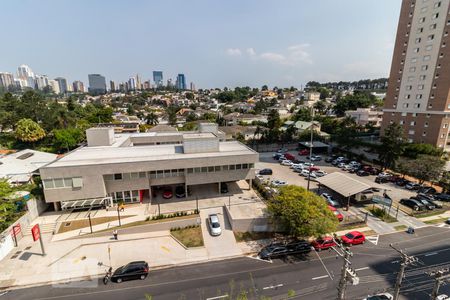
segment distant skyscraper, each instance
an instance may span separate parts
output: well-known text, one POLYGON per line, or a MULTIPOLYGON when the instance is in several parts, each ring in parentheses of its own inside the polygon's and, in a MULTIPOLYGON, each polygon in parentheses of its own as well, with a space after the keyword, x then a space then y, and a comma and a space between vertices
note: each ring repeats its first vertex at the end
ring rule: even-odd
POLYGON ((151 89, 151 84, 150 80, 146 81, 145 81, 143 85, 143 89, 147 90, 151 89))
POLYGON ((35 82, 34 78, 35 76, 33 72, 29 66, 25 65, 20 65, 18 68, 18 74, 17 72, 18 77, 21 81, 21 85, 24 86, 28 87, 35 88, 35 82))
POLYGON ((35 75, 34 80, 34 88, 41 90, 42 90, 50 84, 48 82, 49 80, 47 75, 35 75))
POLYGON ((68 86, 67 81, 65 78, 61 77, 58 77, 54 79, 58 82, 59 86, 59 89, 61 94, 65 94, 68 90, 68 86))
POLYGON ((115 92, 116 90, 116 85, 114 81, 112 80, 110 80, 110 90, 111 92, 115 92))
POLYGON ((167 87, 170 87, 168 88, 173 87, 173 83, 171 78, 170 77, 167 81, 167 87))
POLYGON ((54 80, 48 80, 48 84, 51 88, 54 93, 56 94, 60 94, 60 89, 58 81, 54 80))
POLYGON ((153 80, 156 86, 159 87, 163 86, 163 72, 161 71, 153 71, 153 80))
POLYGON ((81 93, 85 92, 84 85, 82 81, 74 81, 72 85, 73 87, 73 91, 76 92, 83 92, 81 93))
POLYGON ((0 87, 2 87, 6 89, 10 88, 10 87, 15 85, 14 80, 14 78, 12 74, 7 72, 0 72, 0 87))
POLYGON ((391 123, 396 123, 402 125, 404 136, 410 142, 431 144, 446 151, 450 151, 450 121, 449 117, 450 109, 450 41, 448 33, 450 28, 450 21, 449 17, 450 1, 431 1, 403 0, 399 20, 396 39, 386 97, 384 102, 383 117, 381 129, 382 134, 391 123))
POLYGON ((178 74, 176 81, 176 88, 180 90, 186 90, 186 84, 185 75, 183 74, 178 74))
POLYGON ((136 90, 136 79, 134 77, 130 77, 128 81, 128 84, 129 90, 136 90))
POLYGON ((88 87, 89 92, 95 95, 101 94, 105 94, 106 92, 106 81, 105 77, 99 74, 90 74, 88 75, 89 83, 89 89, 88 87))
POLYGON ((136 88, 137 90, 141 90, 142 89, 142 85, 140 77, 137 73, 136 75, 136 88))
POLYGON ((196 88, 194 83, 192 82, 190 82, 190 90, 192 91, 196 91, 196 88))

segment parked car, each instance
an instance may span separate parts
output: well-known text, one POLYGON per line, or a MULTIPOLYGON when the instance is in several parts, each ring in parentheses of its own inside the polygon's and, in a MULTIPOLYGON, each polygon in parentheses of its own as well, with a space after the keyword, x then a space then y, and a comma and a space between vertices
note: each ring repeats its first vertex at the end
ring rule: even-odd
POLYGON ((277 153, 285 153, 289 150, 286 148, 281 148, 277 150, 277 153))
POLYGON ((297 167, 296 165, 293 169, 294 172, 298 172, 299 173, 303 171, 304 167, 305 166, 299 165, 297 167))
POLYGON ((175 189, 175 194, 176 198, 182 198, 186 197, 185 191, 185 187, 183 186, 177 186, 175 189))
POLYGON ((221 227, 218 216, 217 214, 210 214, 208 217, 208 224, 211 236, 217 236, 221 235, 222 232, 221 227))
POLYGON ((295 163, 291 165, 290 168, 294 169, 299 168, 303 169, 304 165, 300 163, 295 163))
POLYGON ((162 197, 165 199, 169 199, 173 197, 173 193, 171 189, 169 188, 165 188, 163 192, 162 197))
POLYGON ((308 170, 313 171, 318 171, 321 169, 319 167, 315 166, 314 166, 307 167, 308 170))
POLYGON ((418 193, 429 194, 435 194, 437 192, 435 188, 427 186, 421 186, 423 187, 419 188, 418 193))
POLYGON ((281 165, 290 166, 294 163, 290 160, 283 160, 282 162, 281 160, 281 165))
POLYGON ((395 180, 395 184, 398 186, 402 186, 402 187, 407 185, 407 184, 411 182, 407 180, 402 178, 399 178, 395 180))
POLYGON ((325 237, 314 240, 311 244, 311 246, 317 251, 325 250, 330 248, 334 246, 336 246, 336 244, 332 237, 325 237))
POLYGON ((303 149, 299 151, 298 154, 302 156, 308 155, 309 154, 309 150, 307 149, 303 149))
POLYGON ((413 190, 418 190, 421 186, 419 184, 411 182, 408 182, 405 186, 406 189, 413 190))
POLYGON ((356 172, 356 175, 361 176, 369 176, 370 174, 369 172, 362 170, 360 170, 356 172))
POLYGON ((376 184, 377 183, 381 183, 379 184, 384 183, 390 182, 389 181, 387 177, 381 177, 377 176, 375 179, 376 184))
POLYGON ((308 177, 308 176, 313 177, 313 176, 316 177, 313 172, 308 170, 309 169, 303 169, 300 173, 301 176, 308 177))
POLYGON ((437 208, 442 208, 443 206, 442 202, 441 202, 437 200, 432 196, 428 194, 420 193, 418 193, 416 197, 416 198, 420 199, 424 199, 431 203, 437 208))
POLYGON ((149 271, 149 267, 147 262, 143 261, 136 261, 128 263, 127 265, 117 268, 111 276, 111 281, 114 282, 120 283, 123 281, 131 280, 135 279, 139 279, 143 280, 147 278, 149 271))
POLYGON ((311 251, 311 247, 310 243, 304 240, 295 240, 286 244, 287 252, 288 250, 288 255, 305 254, 310 252, 311 251))
POLYGON ((328 207, 333 213, 337 218, 339 222, 343 221, 343 215, 334 207, 330 205, 328 205, 328 207))
POLYGON ((340 207, 340 206, 339 202, 335 200, 332 196, 327 193, 322 193, 320 196, 324 198, 327 202, 330 205, 336 208, 340 207))
POLYGON ((393 300, 394 298, 392 294, 388 293, 382 293, 378 294, 370 296, 370 295, 363 299, 364 300, 393 300))
POLYGON ((295 156, 289 153, 285 153, 284 156, 286 159, 291 161, 295 160, 295 156))
POLYGON ((402 199, 398 202, 400 202, 400 204, 404 205, 416 211, 424 210, 425 209, 424 205, 417 201, 413 199, 402 199))
POLYGON ((272 175, 273 173, 272 169, 266 168, 264 169, 263 169, 259 171, 259 175, 272 175))
POLYGON ((337 164, 337 167, 342 169, 346 167, 347 166, 345 162, 341 162, 337 164))
POLYGON ((276 153, 271 156, 276 160, 279 160, 280 157, 283 156, 281 153, 276 153))
POLYGON ((363 244, 365 241, 365 235, 358 231, 352 231, 342 236, 341 239, 344 244, 352 245, 363 244))
POLYGON ((302 164, 307 167, 311 167, 315 166, 314 163, 309 162, 306 162, 302 164))
POLYGON ((258 254, 258 258, 266 260, 287 255, 287 249, 285 245, 281 243, 274 243, 263 248, 258 254))
POLYGON ((227 183, 223 182, 222 182, 220 186, 220 192, 223 193, 227 193, 229 192, 227 183))
POLYGON ((424 205, 427 210, 432 210, 436 208, 436 206, 434 204, 423 198, 417 197, 417 196, 415 197, 411 197, 410 199, 417 201, 420 203, 424 205))
POLYGON ((328 173, 322 170, 316 170, 318 171, 314 171, 314 174, 319 177, 321 177, 327 175, 328 173))
POLYGON ((434 195, 434 198, 441 201, 448 202, 450 201, 450 194, 440 193, 434 195))
POLYGON ((271 182, 273 186, 277 187, 286 186, 288 183, 286 181, 280 180, 272 180, 272 182, 271 182))
POLYGON ((326 157, 324 161, 328 163, 330 163, 335 159, 332 157, 327 157, 327 159, 326 157))
POLYGON ((312 155, 310 158, 306 157, 312 161, 321 161, 322 159, 322 157, 318 155, 312 155))

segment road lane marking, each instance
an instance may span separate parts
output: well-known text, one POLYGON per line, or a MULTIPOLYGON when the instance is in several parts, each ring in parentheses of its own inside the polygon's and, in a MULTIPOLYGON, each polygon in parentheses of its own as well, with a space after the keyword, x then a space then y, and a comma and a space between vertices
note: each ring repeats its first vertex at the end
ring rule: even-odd
POLYGON ((395 264, 401 262, 398 260, 394 260, 396 261, 392 261, 391 264, 395 264))
POLYGON ((229 298, 229 295, 227 294, 223 295, 214 297, 207 298, 206 300, 213 300, 220 299, 229 298))
POLYGON ((268 263, 273 263, 273 262, 272 260, 268 260, 262 259, 256 256, 257 257, 249 255, 245 257, 250 258, 255 260, 262 261, 268 263))
POLYGON ((361 268, 356 269, 353 271, 360 271, 365 270, 370 268, 368 267, 363 267, 361 268))
POLYGON ((379 240, 379 235, 375 235, 377 236, 367 236, 366 239, 367 240, 375 245, 377 245, 379 240))
POLYGON ((283 287, 285 285, 281 284, 277 284, 279 285, 272 285, 265 287, 263 287, 263 290, 271 289, 275 289, 279 287, 283 287))
POLYGON ((436 255, 439 253, 437 252, 430 252, 432 253, 428 253, 423 256, 431 256, 436 255))
POLYGON ((328 275, 322 275, 324 276, 320 276, 312 278, 312 280, 316 280, 320 279, 327 278, 330 276, 328 275))

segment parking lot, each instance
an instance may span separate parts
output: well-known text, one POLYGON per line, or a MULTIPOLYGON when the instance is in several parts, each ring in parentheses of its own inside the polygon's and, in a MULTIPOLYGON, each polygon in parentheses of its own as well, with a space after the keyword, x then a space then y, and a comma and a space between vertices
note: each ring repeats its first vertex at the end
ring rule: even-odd
MULTIPOLYGON (((295 172, 288 166, 281 165, 277 160, 274 160, 272 156, 274 152, 268 153, 260 153, 260 161, 254 166, 258 169, 270 168, 274 173, 271 175, 264 175, 263 177, 269 181, 277 179, 285 181, 289 184, 300 186, 306 188, 307 186, 307 178, 300 175, 299 173, 295 172)), ((327 156, 322 156, 322 161, 315 161, 314 164, 329 174, 335 172, 341 172, 362 182, 369 181, 374 182, 376 176, 372 175, 361 177, 355 174, 344 171, 330 163, 326 163, 324 160, 327 156)), ((411 191, 391 183, 383 183, 381 185, 386 187, 386 193, 396 202, 403 198, 408 198, 416 195, 416 191, 411 191)), ((310 162, 305 157, 298 155, 297 151, 289 151, 290 154, 294 155, 296 159, 310 162)), ((314 181, 310 181, 310 189, 317 193, 318 191, 318 184, 314 181)), ((321 187, 320 192, 327 192, 325 188, 321 187)))

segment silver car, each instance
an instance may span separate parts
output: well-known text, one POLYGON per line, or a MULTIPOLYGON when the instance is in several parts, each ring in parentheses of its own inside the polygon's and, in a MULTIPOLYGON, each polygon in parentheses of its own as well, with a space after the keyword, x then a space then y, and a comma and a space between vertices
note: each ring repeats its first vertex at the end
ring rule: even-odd
POLYGON ((208 225, 210 230, 210 234, 213 236, 217 236, 221 235, 222 231, 221 232, 221 227, 218 216, 217 214, 210 214, 208 217, 208 225))

